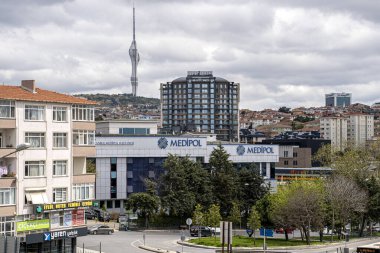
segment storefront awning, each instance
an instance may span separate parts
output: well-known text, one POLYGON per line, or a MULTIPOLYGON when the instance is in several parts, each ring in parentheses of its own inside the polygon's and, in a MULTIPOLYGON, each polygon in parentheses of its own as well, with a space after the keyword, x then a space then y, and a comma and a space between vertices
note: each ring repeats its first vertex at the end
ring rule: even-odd
POLYGON ((30 192, 26 192, 26 197, 28 202, 31 202, 33 204, 47 204, 49 203, 47 195, 45 191, 34 191, 30 192))

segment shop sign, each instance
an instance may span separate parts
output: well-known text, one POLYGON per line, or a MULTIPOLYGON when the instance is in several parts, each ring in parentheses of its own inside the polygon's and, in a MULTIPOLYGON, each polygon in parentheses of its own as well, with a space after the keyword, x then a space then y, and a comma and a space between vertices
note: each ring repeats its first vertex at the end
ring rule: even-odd
POLYGON ((88 200, 86 201, 79 201, 63 203, 46 204, 42 204, 34 205, 34 209, 35 213, 41 213, 45 211, 50 211, 66 209, 82 208, 89 207, 99 207, 99 201, 96 201, 88 200))
POLYGON ((253 147, 242 145, 238 145, 236 149, 236 153, 241 156, 245 154, 245 153, 250 154, 274 154, 273 147, 269 146, 259 146, 253 147), (247 151, 246 149, 247 147, 247 151))
POLYGON ((36 230, 46 229, 50 229, 50 224, 49 219, 43 219, 39 220, 35 220, 21 221, 16 223, 16 231, 18 232, 22 232, 36 230))
POLYGON ((80 227, 82 228, 68 229, 67 230, 51 231, 42 233, 34 234, 30 234, 26 235, 26 243, 29 244, 37 243, 56 240, 63 239, 71 238, 75 238, 81 236, 86 236, 87 234, 87 227, 80 227))

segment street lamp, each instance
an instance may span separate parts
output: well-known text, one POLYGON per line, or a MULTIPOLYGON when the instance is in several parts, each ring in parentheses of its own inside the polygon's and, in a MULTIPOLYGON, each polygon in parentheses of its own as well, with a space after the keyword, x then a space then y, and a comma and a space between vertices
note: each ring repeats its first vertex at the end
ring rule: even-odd
POLYGON ((18 152, 22 151, 31 147, 32 146, 28 143, 23 143, 18 145, 17 144, 16 150, 8 154, 7 154, 0 158, 1 159, 2 159, 8 156, 17 152, 18 152))

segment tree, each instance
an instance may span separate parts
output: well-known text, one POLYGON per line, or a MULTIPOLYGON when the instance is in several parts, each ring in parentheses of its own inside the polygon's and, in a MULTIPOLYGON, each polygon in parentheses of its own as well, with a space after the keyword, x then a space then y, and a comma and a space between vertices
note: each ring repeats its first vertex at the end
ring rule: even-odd
POLYGON ((214 232, 215 231, 217 230, 215 229, 220 223, 220 222, 222 219, 220 212, 220 206, 218 205, 212 204, 209 209, 207 213, 206 218, 207 225, 214 228, 214 232))
POLYGON ((236 225, 239 224, 241 225, 241 215, 240 206, 237 202, 233 202, 232 208, 229 215, 228 220, 232 222, 232 223, 236 225))
POLYGON ((290 113, 291 108, 285 107, 287 106, 283 106, 281 107, 280 107, 278 111, 281 112, 286 113, 290 113))
POLYGON ((236 170, 232 163, 229 159, 229 155, 221 145, 218 145, 212 152, 210 156, 209 166, 210 166, 211 181, 214 195, 214 202, 218 204, 224 217, 228 217, 229 214, 234 202, 237 198, 238 192, 237 184, 236 183, 237 179, 236 170))
MULTIPOLYGON (((248 220, 247 224, 249 228, 253 230, 254 240, 254 245, 256 245, 255 242, 255 231, 261 227, 261 221, 259 212, 257 211, 255 206, 252 206, 250 212, 248 219, 248 220)), ((251 235, 250 236, 251 238, 251 235)))
POLYGON ((206 217, 206 216, 203 211, 203 207, 199 204, 197 204, 193 213, 193 223, 196 225, 200 226, 205 223, 206 217))
POLYGON ((188 157, 180 157, 172 155, 169 155, 167 159, 165 160, 164 165, 166 172, 160 179, 159 186, 159 194, 161 199, 162 207, 169 212, 169 215, 183 217, 190 216, 193 212, 195 205, 198 203, 205 205, 209 204, 211 201, 211 193, 208 173, 202 168, 200 164, 190 160, 188 157))
POLYGON ((285 230, 291 227, 297 227, 301 229, 305 236, 307 244, 310 245, 310 231, 312 228, 320 230, 323 226, 323 220, 325 211, 323 185, 319 181, 313 182, 299 181, 295 181, 279 190, 279 192, 272 197, 272 203, 271 216, 275 224, 282 226, 285 230))
MULTIPOLYGON (((331 216, 332 228, 334 232, 336 224, 339 235, 341 235, 342 228, 352 220, 353 220, 355 214, 361 214, 365 213, 367 205, 368 199, 367 192, 359 187, 355 181, 342 175, 336 174, 327 180, 325 184, 327 200, 330 205, 330 208, 332 212, 331 216)), ((331 236, 331 240, 333 239, 331 236)))
POLYGON ((268 192, 269 188, 267 184, 265 184, 264 180, 259 171, 252 163, 248 168, 244 167, 238 171, 239 187, 238 186, 239 191, 239 201, 241 205, 241 210, 244 215, 246 221, 246 219, 251 207, 256 204, 258 200, 262 199, 268 192))
POLYGON ((140 192, 142 193, 134 193, 130 195, 126 202, 126 206, 125 206, 127 210, 130 209, 134 212, 138 214, 138 216, 145 219, 145 226, 148 227, 149 220, 158 209, 159 207, 159 198, 156 196, 149 194, 145 192, 140 192))

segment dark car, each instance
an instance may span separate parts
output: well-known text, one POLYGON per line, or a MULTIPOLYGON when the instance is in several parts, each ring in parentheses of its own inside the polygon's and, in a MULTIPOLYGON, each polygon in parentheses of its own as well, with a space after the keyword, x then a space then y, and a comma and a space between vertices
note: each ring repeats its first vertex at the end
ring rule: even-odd
POLYGON ((91 209, 86 209, 85 211, 85 215, 86 219, 91 220, 95 219, 96 217, 97 219, 97 213, 91 209))
POLYGON ((191 236, 198 237, 200 233, 201 238, 202 237, 208 237, 214 235, 213 231, 208 227, 204 226, 193 226, 190 228, 190 232, 191 236))
POLYGON ((110 221, 110 214, 108 212, 104 211, 101 209, 90 209, 93 210, 95 212, 96 216, 96 218, 100 221, 106 221, 106 222, 110 221))
POLYGON ((109 226, 100 224, 98 224, 88 227, 88 233, 91 234, 95 234, 93 235, 100 234, 105 234, 112 235, 110 234, 114 233, 114 229, 110 228, 109 226))

